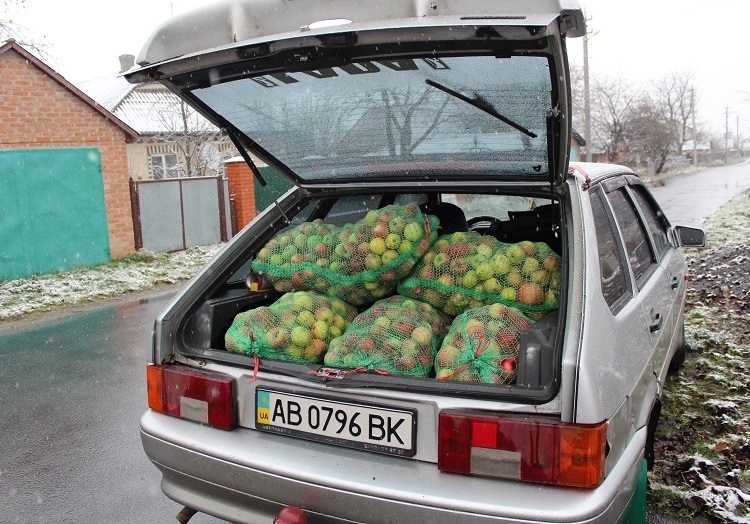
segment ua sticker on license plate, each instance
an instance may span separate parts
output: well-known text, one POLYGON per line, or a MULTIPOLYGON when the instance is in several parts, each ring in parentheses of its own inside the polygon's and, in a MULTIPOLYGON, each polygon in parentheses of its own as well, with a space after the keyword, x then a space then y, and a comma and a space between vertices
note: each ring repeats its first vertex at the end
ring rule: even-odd
POLYGON ((416 434, 416 415, 413 411, 398 410, 376 406, 341 402, 259 388, 256 392, 256 428, 263 430, 318 441, 376 452, 411 457, 415 452, 414 438, 416 434))

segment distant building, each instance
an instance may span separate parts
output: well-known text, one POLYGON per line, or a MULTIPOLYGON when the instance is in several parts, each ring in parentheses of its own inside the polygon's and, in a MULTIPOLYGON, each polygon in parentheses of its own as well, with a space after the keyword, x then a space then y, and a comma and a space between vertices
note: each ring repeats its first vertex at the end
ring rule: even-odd
POLYGON ((134 55, 121 55, 120 60, 120 72, 78 83, 79 88, 138 132, 138 136, 128 148, 128 161, 131 179, 140 180, 203 176, 213 176, 224 173, 223 160, 237 154, 233 144, 212 124, 159 83, 130 84, 121 74, 134 66, 134 55))

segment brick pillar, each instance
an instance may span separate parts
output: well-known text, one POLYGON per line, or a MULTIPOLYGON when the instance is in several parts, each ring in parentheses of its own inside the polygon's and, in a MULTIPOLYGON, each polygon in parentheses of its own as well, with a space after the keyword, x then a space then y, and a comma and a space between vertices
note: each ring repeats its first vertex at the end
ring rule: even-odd
POLYGON ((231 159, 226 162, 226 172, 229 183, 229 187, 230 197, 234 199, 235 205, 235 213, 237 228, 241 229, 251 221, 257 214, 256 210, 254 178, 250 169, 241 157, 239 160, 231 159))

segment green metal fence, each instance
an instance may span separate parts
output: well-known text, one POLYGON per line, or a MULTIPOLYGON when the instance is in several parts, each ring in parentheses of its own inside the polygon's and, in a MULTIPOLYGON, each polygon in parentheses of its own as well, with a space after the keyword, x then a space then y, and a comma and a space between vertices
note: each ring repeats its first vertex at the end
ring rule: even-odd
POLYGON ((110 260, 109 243, 100 151, 94 148, 0 150, 0 281, 65 270, 80 266, 93 266, 110 260))

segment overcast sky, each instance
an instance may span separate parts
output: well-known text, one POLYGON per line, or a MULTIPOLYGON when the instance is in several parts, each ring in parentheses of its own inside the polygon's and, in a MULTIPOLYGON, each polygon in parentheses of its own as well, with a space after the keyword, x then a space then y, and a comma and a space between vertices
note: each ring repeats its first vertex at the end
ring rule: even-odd
MULTIPOLYGON (((723 135, 728 106, 730 134, 734 135, 739 117, 740 136, 750 137, 750 60, 747 27, 750 16, 750 0, 579 0, 587 15, 592 36, 589 43, 590 69, 592 76, 628 77, 638 86, 644 86, 665 73, 686 70, 692 72, 699 98, 698 119, 708 124, 715 135, 723 135)), ((26 12, 14 13, 12 18, 49 43, 50 65, 73 83, 117 72, 121 53, 137 55, 151 32, 170 16, 210 2, 210 0, 129 0, 121 2, 96 0, 29 0, 26 12)), ((569 41, 569 55, 572 64, 582 65, 582 38, 569 41)), ((489 5, 498 0, 487 0, 489 5)))

